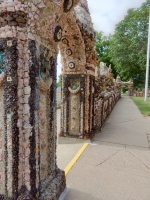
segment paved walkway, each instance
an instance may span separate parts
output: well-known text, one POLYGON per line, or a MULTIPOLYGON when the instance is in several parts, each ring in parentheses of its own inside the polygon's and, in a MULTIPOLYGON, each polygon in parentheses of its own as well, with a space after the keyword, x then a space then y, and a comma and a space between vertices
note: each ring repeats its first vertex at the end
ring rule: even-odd
MULTIPOLYGON (((75 164, 67 176, 67 184, 69 191, 65 200, 150 200, 150 117, 143 117, 137 107, 129 97, 122 97, 116 105, 103 130, 95 136, 93 143, 89 145, 75 164)), ((58 150, 58 163, 60 163, 61 152, 58 150)), ((65 145, 66 150, 67 152, 67 145, 65 145)))

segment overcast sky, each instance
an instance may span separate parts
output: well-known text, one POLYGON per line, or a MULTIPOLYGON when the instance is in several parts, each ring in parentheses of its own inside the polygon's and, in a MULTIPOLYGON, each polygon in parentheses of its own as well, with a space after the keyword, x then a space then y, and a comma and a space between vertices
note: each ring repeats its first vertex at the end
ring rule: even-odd
MULTIPOLYGON (((109 34, 114 32, 115 28, 115 26, 119 21, 123 20, 123 19, 126 14, 128 9, 130 8, 134 8, 139 7, 142 3, 146 1, 147 0, 88 0, 89 9, 91 14, 93 24, 96 31, 100 31, 104 32, 105 35, 109 35, 109 34)), ((61 72, 60 56, 60 54, 58 57, 58 65, 57 70, 57 74, 58 76, 61 72)))
POLYGON ((139 7, 142 3, 146 1, 147 0, 88 0, 89 9, 91 14, 91 15, 95 30, 99 31, 103 31, 105 35, 107 35, 114 32, 115 26, 119 21, 123 20, 123 19, 126 14, 128 9, 131 8, 135 8, 139 7))

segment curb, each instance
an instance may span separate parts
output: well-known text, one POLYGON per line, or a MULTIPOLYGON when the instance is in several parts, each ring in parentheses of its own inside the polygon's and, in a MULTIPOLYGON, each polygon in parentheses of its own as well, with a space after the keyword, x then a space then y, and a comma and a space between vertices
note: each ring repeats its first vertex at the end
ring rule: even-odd
POLYGON ((65 171, 65 175, 67 175, 73 166, 79 158, 84 151, 88 145, 88 143, 85 143, 80 149, 74 157, 67 166, 64 170, 65 171))

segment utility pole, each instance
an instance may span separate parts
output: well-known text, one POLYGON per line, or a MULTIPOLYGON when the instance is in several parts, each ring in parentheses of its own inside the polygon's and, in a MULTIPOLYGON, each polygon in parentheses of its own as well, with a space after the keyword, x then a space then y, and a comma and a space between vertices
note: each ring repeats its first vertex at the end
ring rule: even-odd
POLYGON ((148 39, 147 54, 147 60, 146 69, 146 73, 145 88, 145 97, 144 101, 147 101, 148 93, 148 89, 149 75, 149 65, 150 59, 149 61, 150 57, 150 10, 149 12, 149 26, 148 35, 148 39))

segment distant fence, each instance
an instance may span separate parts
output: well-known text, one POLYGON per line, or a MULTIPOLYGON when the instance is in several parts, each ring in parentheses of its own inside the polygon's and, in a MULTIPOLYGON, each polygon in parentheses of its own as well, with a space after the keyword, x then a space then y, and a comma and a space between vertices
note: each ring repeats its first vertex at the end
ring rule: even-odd
MULTIPOLYGON (((133 96, 136 97, 144 97, 145 95, 145 89, 141 90, 140 89, 136 90, 133 90, 133 96)), ((150 98, 150 88, 148 91, 148 95, 150 98)))

